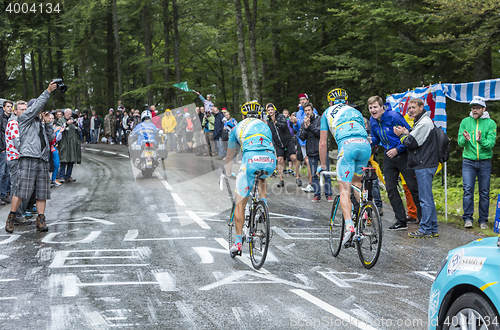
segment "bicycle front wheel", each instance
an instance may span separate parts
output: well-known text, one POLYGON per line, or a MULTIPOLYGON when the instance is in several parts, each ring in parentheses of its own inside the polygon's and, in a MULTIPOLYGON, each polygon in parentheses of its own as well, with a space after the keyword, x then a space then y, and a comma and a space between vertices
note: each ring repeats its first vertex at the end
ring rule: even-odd
POLYGON ((345 225, 342 212, 340 205, 340 197, 341 196, 337 195, 332 206, 331 216, 330 219, 329 236, 330 248, 333 256, 336 257, 339 253, 341 248, 344 230, 345 225))
POLYGON ((367 202, 362 208, 359 215, 358 226, 358 232, 359 236, 356 241, 359 258, 364 267, 368 269, 372 268, 378 260, 380 254, 382 242, 382 225, 377 207, 375 206, 373 202, 367 202))
MULTIPOLYGON (((228 225, 229 233, 229 240, 228 238, 229 246, 229 250, 235 242, 236 237, 234 217, 235 205, 234 201, 232 207, 230 217, 228 225)), ((236 255, 232 255, 230 252, 231 257, 235 258, 233 257, 236 255)))
POLYGON ((268 252, 270 236, 270 227, 268 211, 266 205, 260 200, 255 206, 251 214, 249 240, 248 238, 251 260, 252 264, 255 269, 260 269, 264 263, 268 252))

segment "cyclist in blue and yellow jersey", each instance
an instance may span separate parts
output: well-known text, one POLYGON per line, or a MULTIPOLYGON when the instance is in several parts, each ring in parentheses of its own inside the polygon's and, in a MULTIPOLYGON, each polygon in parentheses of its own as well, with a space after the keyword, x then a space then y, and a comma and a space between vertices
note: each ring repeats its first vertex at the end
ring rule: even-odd
POLYGON ((245 218, 244 212, 251 191, 255 181, 255 173, 260 170, 265 172, 266 174, 260 176, 258 189, 260 198, 267 206, 267 183, 265 179, 272 174, 276 166, 276 159, 271 131, 269 127, 261 118, 263 111, 260 104, 255 101, 242 104, 241 111, 245 118, 231 131, 228 142, 228 149, 225 167, 226 175, 231 175, 232 161, 236 153, 236 147, 239 145, 242 151, 242 162, 236 180, 236 203, 234 214, 236 237, 235 244, 229 249, 232 255, 241 254, 242 240, 242 230, 245 218))
POLYGON ((337 169, 337 177, 340 189, 340 204, 344 218, 345 224, 347 229, 342 242, 343 245, 351 239, 355 230, 351 215, 352 206, 350 197, 351 183, 361 189, 362 168, 367 166, 368 161, 371 155, 371 149, 370 144, 367 139, 367 134, 362 114, 357 110, 347 105, 348 93, 343 89, 337 88, 330 91, 327 96, 330 107, 325 110, 321 119, 320 147, 319 151, 321 164, 318 168, 318 173, 326 169, 327 145, 328 129, 333 134, 338 146, 337 169))

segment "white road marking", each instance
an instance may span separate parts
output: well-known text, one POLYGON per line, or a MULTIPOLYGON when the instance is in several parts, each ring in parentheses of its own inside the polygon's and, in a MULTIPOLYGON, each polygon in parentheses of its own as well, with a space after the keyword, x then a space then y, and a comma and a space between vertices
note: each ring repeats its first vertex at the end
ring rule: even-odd
POLYGON ((181 206, 187 206, 184 203, 177 194, 173 193, 171 194, 176 203, 181 206))
POLYGON ((277 276, 270 274, 260 274, 256 272, 250 271, 237 271, 231 275, 221 280, 211 284, 205 286, 200 288, 200 290, 205 291, 211 290, 218 287, 225 285, 233 284, 240 285, 243 283, 250 284, 278 284, 291 286, 296 288, 305 289, 312 289, 312 288, 286 280, 277 277, 277 276), (246 276, 253 277, 253 279, 246 281, 240 280, 246 276))
POLYGON ((0 279, 0 282, 9 282, 16 281, 19 279, 0 279))
POLYGON ((139 234, 138 229, 133 229, 135 230, 128 230, 123 241, 156 241, 171 240, 175 240, 196 239, 205 239, 205 237, 171 237, 153 238, 149 238, 139 239, 137 238, 139 234))
POLYGON ((331 281, 335 284, 340 287, 353 287, 348 283, 356 283, 385 286, 396 288, 409 288, 408 286, 382 282, 377 282, 366 280, 372 278, 370 275, 353 272, 340 272, 334 271, 324 272, 318 271, 318 273, 331 281), (342 278, 338 275, 343 275, 347 278, 342 278))
POLYGON ((275 226, 271 227, 271 229, 272 230, 273 230, 280 236, 285 239, 293 239, 293 237, 284 232, 282 229, 275 226))
POLYGON ((417 271, 413 272, 423 277, 432 280, 430 281, 434 281, 436 277, 436 271, 417 271))
POLYGON ((79 304, 77 305, 80 311, 85 317, 86 319, 84 324, 88 324, 93 329, 108 329, 109 327, 108 322, 102 317, 98 311, 91 311, 89 307, 79 304))
POLYGON ((175 279, 167 272, 153 272, 155 277, 157 281, 160 286, 161 291, 169 291, 167 292, 173 291, 177 291, 177 289, 175 285, 175 279))
POLYGON ((21 236, 19 235, 14 234, 12 235, 0 235, 0 237, 8 237, 7 239, 0 241, 0 245, 5 244, 7 244, 15 241, 21 236))
POLYGON ((308 293, 301 289, 292 289, 290 291, 312 303, 326 311, 343 320, 349 322, 347 323, 351 325, 364 330, 377 330, 373 327, 364 322, 360 321, 356 318, 340 310, 308 293))
POLYGON ((136 249, 120 249, 98 250, 79 250, 57 251, 52 262, 49 266, 51 268, 82 268, 105 267, 138 267, 147 266, 150 264, 132 264, 134 263, 126 264, 127 263, 119 264, 80 264, 64 265, 67 259, 71 260, 70 253, 77 253, 79 254, 84 253, 93 253, 93 255, 85 257, 80 257, 84 260, 91 260, 95 258, 100 257, 100 253, 103 252, 107 253, 114 252, 127 252, 131 254, 127 255, 112 255, 108 257, 116 257, 112 259, 128 259, 120 257, 128 257, 132 255, 138 254, 142 257, 147 257, 150 252, 143 248, 138 248, 136 249))
POLYGON ((171 218, 165 213, 158 213, 157 215, 160 221, 165 223, 166 222, 170 222, 171 220, 171 218))
POLYGON ((228 252, 227 250, 223 249, 214 248, 208 247, 192 247, 193 250, 197 253, 201 260, 202 265, 203 264, 209 264, 214 263, 214 259, 211 253, 212 252, 227 254, 228 252))
MULTIPOLYGON (((197 215, 192 211, 188 210, 186 210, 186 212, 195 222, 199 224, 201 228, 206 229, 211 229, 211 227, 207 224, 197 215)), ((177 194, 172 194, 172 196, 176 195, 177 194)))
POLYGON ((111 154, 115 155, 118 153, 103 150, 102 152, 107 154, 111 154))
POLYGON ((163 176, 159 173, 157 172, 155 172, 154 175, 156 175, 160 180, 164 180, 163 176))
POLYGON ((127 156, 129 155, 119 154, 117 155, 125 158, 129 158, 129 156, 127 156))
MULTIPOLYGON (((270 272, 264 268, 263 267, 258 270, 254 269, 250 259, 244 254, 241 254, 243 255, 237 258, 236 259, 242 262, 255 271, 259 273, 266 274, 270 274, 270 272)), ((220 245, 228 251, 229 249, 229 244, 225 239, 221 238, 214 238, 220 245)))
POLYGON ((289 215, 281 214, 277 213, 269 212, 270 218, 285 218, 301 220, 311 222, 315 220, 311 219, 300 217, 293 216, 289 215), (271 217, 272 216, 274 217, 271 217))
POLYGON ((96 149, 85 147, 86 150, 97 151, 97 152, 101 152, 101 150, 97 149, 96 149))
POLYGON ((8 256, 6 255, 0 254, 0 260, 2 260, 8 258, 8 256))
POLYGON ((81 240, 76 241, 60 242, 55 242, 51 240, 57 235, 62 234, 59 232, 51 233, 44 237, 42 240, 43 243, 63 244, 84 243, 90 243, 96 239, 101 233, 101 231, 92 231, 87 237, 81 240))
POLYGON ((57 221, 49 224, 47 225, 64 224, 84 223, 91 223, 89 221, 101 223, 102 224, 109 225, 113 225, 116 223, 107 220, 90 217, 85 216, 85 217, 80 218, 72 220, 64 221, 57 221), (84 221, 86 220, 90 220, 88 221, 84 221))
POLYGON ((328 240, 328 237, 309 237, 306 235, 322 235, 327 236, 328 234, 327 229, 325 229, 325 233, 315 233, 307 232, 289 233, 295 235, 299 235, 297 236, 292 236, 287 233, 282 229, 275 226, 274 226, 270 228, 275 231, 278 235, 285 239, 302 240, 328 240))
POLYGON ((5 300, 14 300, 18 298, 16 297, 0 297, 0 301, 5 300))
POLYGON ((172 187, 169 185, 167 181, 163 180, 161 180, 161 183, 165 186, 167 190, 172 191, 172 187))

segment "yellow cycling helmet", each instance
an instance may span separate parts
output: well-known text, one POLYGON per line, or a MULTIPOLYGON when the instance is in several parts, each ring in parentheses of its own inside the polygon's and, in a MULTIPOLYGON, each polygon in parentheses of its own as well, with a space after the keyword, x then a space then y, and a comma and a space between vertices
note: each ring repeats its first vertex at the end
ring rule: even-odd
POLYGON ((348 96, 347 91, 341 88, 335 88, 330 91, 327 96, 327 100, 330 102, 333 102, 333 104, 342 103, 346 103, 348 96))
POLYGON ((241 113, 246 116, 261 116, 262 112, 262 108, 260 104, 259 103, 255 101, 250 101, 252 102, 247 102, 241 106, 241 113))

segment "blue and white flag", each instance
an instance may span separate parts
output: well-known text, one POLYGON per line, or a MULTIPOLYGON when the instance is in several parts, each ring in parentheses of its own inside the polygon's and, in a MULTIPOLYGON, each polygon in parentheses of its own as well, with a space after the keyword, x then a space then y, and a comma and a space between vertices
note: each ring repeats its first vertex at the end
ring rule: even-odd
POLYGON ((476 82, 465 83, 457 84, 442 84, 445 95, 449 98, 453 100, 458 102, 467 103, 471 102, 474 96, 479 96, 484 97, 486 101, 493 100, 500 100, 500 79, 493 79, 491 80, 487 80, 476 82))
POLYGON ((392 110, 400 112, 403 116, 406 114, 409 100, 413 98, 420 98, 424 103, 424 109, 428 112, 430 117, 438 127, 442 127, 446 130, 447 125, 446 104, 446 97, 440 84, 436 84, 428 87, 416 88, 415 90, 409 91, 403 93, 388 95, 386 100, 391 106, 392 110))

